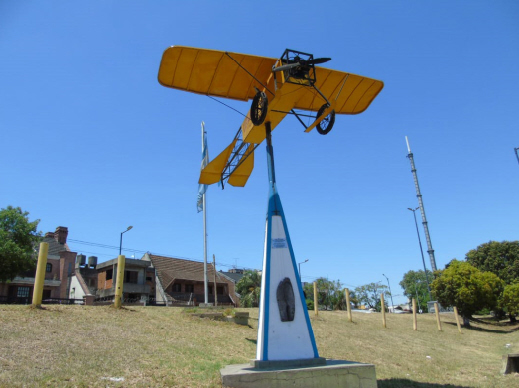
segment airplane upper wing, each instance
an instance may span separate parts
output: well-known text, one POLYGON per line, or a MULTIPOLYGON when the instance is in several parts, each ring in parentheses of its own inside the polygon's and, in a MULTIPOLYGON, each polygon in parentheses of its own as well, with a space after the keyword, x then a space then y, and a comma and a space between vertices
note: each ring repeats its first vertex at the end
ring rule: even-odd
POLYGON ((179 46, 172 46, 164 51, 159 69, 158 80, 161 85, 195 93, 245 101, 252 99, 256 93, 254 86, 262 89, 261 85, 233 60, 238 62, 259 80, 266 83, 277 59, 234 53, 229 53, 232 59, 224 51, 220 51, 179 46))
MULTIPOLYGON (((382 81, 340 71, 332 70, 316 66, 316 81, 315 86, 331 101, 337 99, 334 111, 338 114, 356 114, 361 113, 367 109, 371 103, 382 89, 384 85, 382 81)), ((300 91, 301 96, 296 103, 295 109, 318 111, 325 101, 313 88, 304 88, 300 91)))

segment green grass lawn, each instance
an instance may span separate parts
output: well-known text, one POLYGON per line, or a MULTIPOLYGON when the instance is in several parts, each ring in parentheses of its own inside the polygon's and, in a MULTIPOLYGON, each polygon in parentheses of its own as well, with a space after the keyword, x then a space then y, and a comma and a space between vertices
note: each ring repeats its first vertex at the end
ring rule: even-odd
MULTIPOLYGON (((246 363, 255 357, 257 309, 238 309, 251 312, 251 327, 240 326, 233 323, 196 318, 178 308, 152 307, 129 307, 118 311, 110 307, 66 306, 46 306, 41 311, 24 306, 0 305, 0 387, 164 387, 169 386, 192 387, 220 386, 219 370, 227 364, 246 363)), ((375 364, 379 387, 418 387, 422 388, 446 386, 481 387, 519 387, 519 375, 500 375, 502 354, 519 352, 519 325, 477 322, 472 330, 464 330, 459 335, 453 315, 442 313, 443 331, 438 332, 434 315, 419 315, 417 332, 412 330, 412 315, 387 314, 387 328, 383 329, 381 314, 353 314, 354 323, 347 322, 346 313, 320 311, 317 317, 310 313, 320 355, 327 358, 348 360, 375 364)))

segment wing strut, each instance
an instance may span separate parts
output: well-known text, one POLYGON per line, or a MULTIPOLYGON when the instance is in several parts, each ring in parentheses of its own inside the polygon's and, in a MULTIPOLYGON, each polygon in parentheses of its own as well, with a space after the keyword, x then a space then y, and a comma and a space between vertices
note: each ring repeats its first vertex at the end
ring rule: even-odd
POLYGON ((264 84, 260 81, 258 79, 236 60, 227 52, 224 53, 229 57, 229 58, 235 62, 255 80, 273 96, 275 96, 275 94, 266 87, 268 86, 262 85, 264 84))
POLYGON ((242 137, 242 129, 241 125, 234 139, 235 144, 231 154, 222 172, 220 181, 222 185, 222 189, 224 189, 224 182, 228 180, 230 185, 243 187, 251 173, 253 168, 253 153, 259 144, 249 143, 243 142, 242 137), (252 154, 252 161, 246 166, 243 165, 252 154), (237 178, 238 174, 243 176, 243 181, 237 178))

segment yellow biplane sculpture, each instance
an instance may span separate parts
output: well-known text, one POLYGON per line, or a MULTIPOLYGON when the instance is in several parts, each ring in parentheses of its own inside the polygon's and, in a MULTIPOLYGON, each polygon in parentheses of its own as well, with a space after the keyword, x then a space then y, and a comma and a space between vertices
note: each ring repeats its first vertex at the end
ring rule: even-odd
POLYGON ((365 111, 383 87, 384 82, 353 74, 319 67, 314 65, 326 62, 331 58, 313 58, 313 55, 293 50, 287 49, 279 59, 180 46, 174 46, 165 50, 160 65, 158 77, 160 85, 199 94, 244 101, 253 100, 249 112, 230 145, 214 159, 201 171, 199 183, 208 185, 226 181, 233 186, 244 187, 254 167, 254 150, 266 137, 267 130, 271 131, 289 114, 294 115, 305 128, 305 132, 309 132, 315 127, 320 134, 326 135, 332 128, 335 120, 335 114, 357 114, 365 111), (311 116, 313 122, 308 127, 302 120, 311 116), (315 115, 302 114, 300 110, 315 112, 315 115))

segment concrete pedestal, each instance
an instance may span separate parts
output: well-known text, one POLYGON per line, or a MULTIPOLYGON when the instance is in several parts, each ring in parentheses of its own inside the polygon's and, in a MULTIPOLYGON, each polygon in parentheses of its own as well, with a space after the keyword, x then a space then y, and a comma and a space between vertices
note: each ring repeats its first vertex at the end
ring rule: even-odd
POLYGON ((281 388, 293 386, 299 388, 312 387, 333 388, 337 387, 360 388, 377 388, 375 369, 374 364, 364 364, 355 362, 338 360, 326 360, 326 365, 314 366, 288 366, 281 364, 277 366, 272 361, 272 367, 259 369, 247 364, 229 365, 220 370, 223 386, 238 388, 244 387, 251 388, 281 388))

